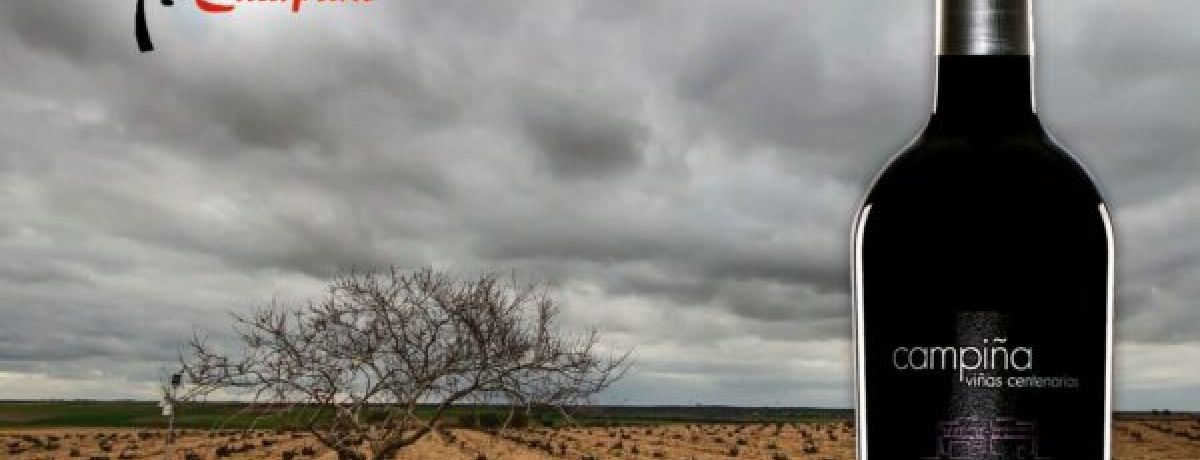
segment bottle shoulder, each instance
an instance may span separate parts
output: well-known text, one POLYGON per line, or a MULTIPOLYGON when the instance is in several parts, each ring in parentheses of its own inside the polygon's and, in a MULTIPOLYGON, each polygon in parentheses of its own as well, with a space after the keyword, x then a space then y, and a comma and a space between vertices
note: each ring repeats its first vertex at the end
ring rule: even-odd
POLYGON ((1072 202, 1100 204, 1103 200, 1094 180, 1080 161, 1060 145, 1039 125, 1034 128, 1006 133, 959 133, 936 129, 931 124, 906 147, 893 157, 875 179, 864 201, 870 203, 948 198, 982 201, 1045 201, 1068 200, 1072 202))

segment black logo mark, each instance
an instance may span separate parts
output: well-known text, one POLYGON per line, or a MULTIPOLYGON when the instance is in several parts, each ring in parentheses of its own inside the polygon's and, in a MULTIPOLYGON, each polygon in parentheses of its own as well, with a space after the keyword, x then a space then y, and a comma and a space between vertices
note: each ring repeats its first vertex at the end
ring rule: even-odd
MULTIPOLYGON (((154 48, 146 22, 145 13, 144 0, 137 0, 135 16, 135 35, 139 50, 143 53, 153 51, 154 48)), ((174 0, 161 0, 161 5, 169 7, 174 5, 174 0)))

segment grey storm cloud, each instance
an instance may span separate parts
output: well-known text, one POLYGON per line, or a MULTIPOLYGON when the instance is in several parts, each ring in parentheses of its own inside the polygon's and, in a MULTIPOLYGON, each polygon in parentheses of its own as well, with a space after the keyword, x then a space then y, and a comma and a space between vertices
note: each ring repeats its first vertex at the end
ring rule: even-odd
MULTIPOLYGON (((849 397, 848 235, 854 207, 875 171, 919 129, 930 106, 932 2, 709 1, 413 0, 344 7, 309 7, 295 16, 277 4, 245 4, 226 17, 200 13, 186 0, 169 9, 147 2, 157 52, 139 55, 133 43, 132 1, 5 1, 0 8, 0 298, 0 394, 22 397, 151 397, 155 380, 195 329, 228 333, 227 311, 240 311, 271 298, 300 299, 320 293, 324 278, 347 267, 437 265, 463 274, 490 267, 553 283, 570 327, 601 326, 616 346, 638 346, 638 371, 607 398, 615 402, 848 405, 849 397)), ((1200 94, 1196 3, 1186 0, 1145 3, 1072 0, 1039 3, 1039 109, 1052 130, 1092 168, 1114 208, 1120 240, 1120 407, 1200 407, 1200 369, 1175 365, 1170 356, 1200 358, 1200 246, 1193 236, 1200 228, 1200 94)))
POLYGON ((593 107, 587 103, 560 96, 553 96, 542 93, 534 93, 518 101, 519 112, 528 135, 538 151, 542 153, 552 173, 564 179, 570 180, 595 175, 608 175, 631 171, 641 165, 645 129, 635 121, 623 118, 617 110, 593 107))

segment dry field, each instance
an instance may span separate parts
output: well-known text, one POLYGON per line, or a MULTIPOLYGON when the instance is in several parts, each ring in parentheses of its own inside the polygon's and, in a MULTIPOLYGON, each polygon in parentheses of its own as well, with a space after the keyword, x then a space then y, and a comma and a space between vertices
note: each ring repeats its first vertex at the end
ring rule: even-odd
MULTIPOLYGON (((458 430, 432 435, 403 451, 397 459, 448 460, 542 460, 666 459, 689 460, 741 459, 782 460, 790 459, 853 460, 853 435, 849 424, 784 424, 714 425, 667 425, 643 427, 538 429, 512 430, 500 437, 476 431, 458 430)), ((0 431, 0 460, 124 460, 163 459, 164 441, 161 431, 88 429, 40 429, 0 431)), ((172 460, 264 459, 279 460, 335 460, 335 455, 301 433, 182 430, 173 451, 172 460)), ((1132 460, 1156 459, 1169 460, 1200 459, 1200 421, 1139 421, 1117 423, 1114 458, 1132 460)))

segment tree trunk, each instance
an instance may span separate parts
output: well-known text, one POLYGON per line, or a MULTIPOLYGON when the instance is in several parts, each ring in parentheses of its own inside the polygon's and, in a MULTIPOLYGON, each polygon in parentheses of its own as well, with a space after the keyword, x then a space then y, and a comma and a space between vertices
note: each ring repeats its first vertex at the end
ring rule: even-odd
POLYGON ((390 460, 394 459, 398 452, 411 445, 432 432, 428 425, 417 430, 415 436, 408 438, 402 437, 399 439, 391 440, 383 447, 371 455, 371 460, 390 460))
POLYGON ((394 458, 396 454, 401 448, 400 446, 386 448, 374 453, 371 460, 389 460, 394 458))
POLYGON ((365 460, 365 457, 360 453, 353 450, 337 450, 337 456, 338 460, 365 460))

